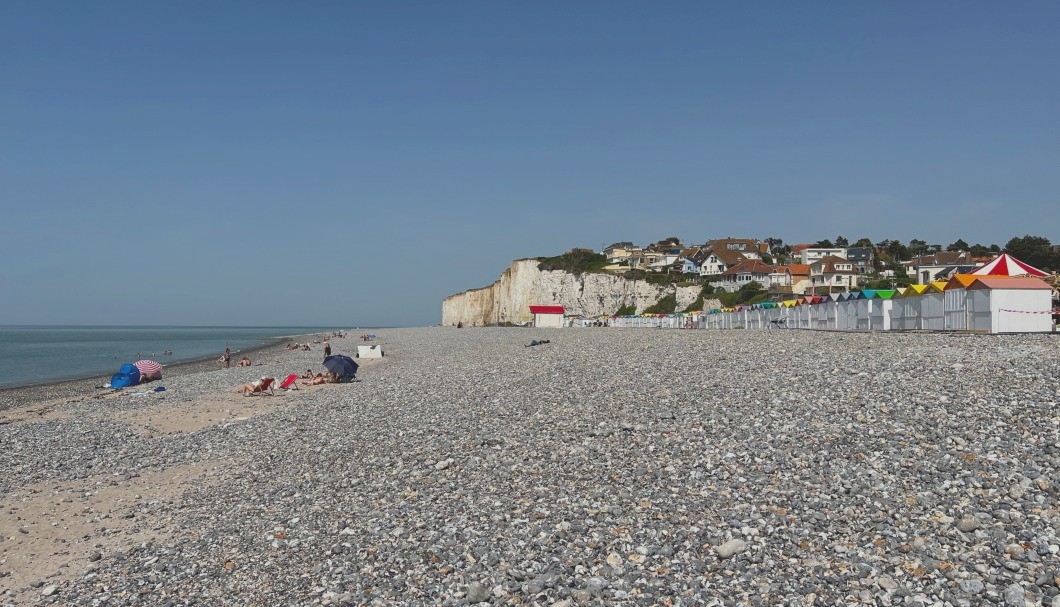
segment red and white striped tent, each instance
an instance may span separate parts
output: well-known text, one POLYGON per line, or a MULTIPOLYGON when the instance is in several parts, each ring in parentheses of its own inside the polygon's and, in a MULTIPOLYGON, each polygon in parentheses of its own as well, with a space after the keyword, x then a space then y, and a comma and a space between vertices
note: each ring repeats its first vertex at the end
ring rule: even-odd
POLYGON ((149 360, 138 360, 133 363, 140 372, 142 377, 150 378, 155 377, 161 378, 162 366, 157 362, 149 360))
POLYGON ((1047 273, 1015 258, 1006 253, 1002 253, 1000 256, 985 265, 970 272, 971 275, 1010 276, 1020 276, 1027 275, 1039 277, 1047 276, 1047 273))

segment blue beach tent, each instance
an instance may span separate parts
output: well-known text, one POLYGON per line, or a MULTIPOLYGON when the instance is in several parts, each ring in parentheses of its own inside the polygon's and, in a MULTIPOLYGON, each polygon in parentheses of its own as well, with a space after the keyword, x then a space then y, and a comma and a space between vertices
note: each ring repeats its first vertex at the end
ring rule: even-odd
POLYGON ((134 364, 125 364, 120 368, 119 372, 113 375, 110 383, 112 388, 123 388, 139 384, 140 380, 140 371, 134 364))

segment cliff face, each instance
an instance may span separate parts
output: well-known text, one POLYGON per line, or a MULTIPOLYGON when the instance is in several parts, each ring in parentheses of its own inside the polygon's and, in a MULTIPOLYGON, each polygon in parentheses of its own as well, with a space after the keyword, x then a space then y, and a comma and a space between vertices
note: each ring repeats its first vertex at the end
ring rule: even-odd
MULTIPOLYGON (((541 271, 537 260, 526 259, 514 261, 498 281, 487 287, 470 290, 447 297, 442 305, 442 323, 448 326, 461 322, 467 325, 482 325, 509 322, 517 323, 532 320, 529 305, 563 305, 567 313, 589 316, 614 313, 623 306, 634 305, 639 313, 668 294, 676 293, 678 310, 682 310, 696 300, 701 289, 697 286, 682 287, 649 284, 641 280, 631 280, 618 276, 594 273, 574 274, 561 271, 541 271)), ((716 300, 709 300, 705 305, 712 308, 719 305, 716 300)))

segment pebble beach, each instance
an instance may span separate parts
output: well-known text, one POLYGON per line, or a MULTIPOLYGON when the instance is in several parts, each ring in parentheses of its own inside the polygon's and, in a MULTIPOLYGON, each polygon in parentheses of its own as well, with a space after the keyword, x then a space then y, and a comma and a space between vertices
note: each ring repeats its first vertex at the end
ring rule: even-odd
MULTIPOLYGON (((167 371, 166 392, 104 396, 90 380, 0 392, 0 605, 170 606, 303 605, 769 605, 1060 606, 1060 341, 1049 335, 1020 336, 622 329, 379 329, 385 359, 362 360, 358 383, 307 387, 273 396, 242 397, 234 391, 247 380, 320 368, 321 351, 260 350, 252 368, 219 369, 210 362, 167 371), (532 338, 551 342, 525 348, 532 338)), ((359 339, 332 339, 334 352, 351 354, 359 339)))

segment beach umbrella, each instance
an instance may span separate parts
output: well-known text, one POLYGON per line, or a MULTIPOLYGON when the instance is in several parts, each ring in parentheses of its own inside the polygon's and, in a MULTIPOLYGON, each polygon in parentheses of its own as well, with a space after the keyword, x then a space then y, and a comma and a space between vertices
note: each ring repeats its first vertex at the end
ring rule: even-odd
POLYGON ((133 363, 133 364, 140 372, 143 377, 151 377, 156 375, 161 376, 162 366, 157 362, 149 360, 139 360, 133 363))
POLYGON ((348 356, 339 354, 326 357, 323 361, 323 366, 339 377, 354 377, 358 368, 358 364, 353 359, 348 356))

